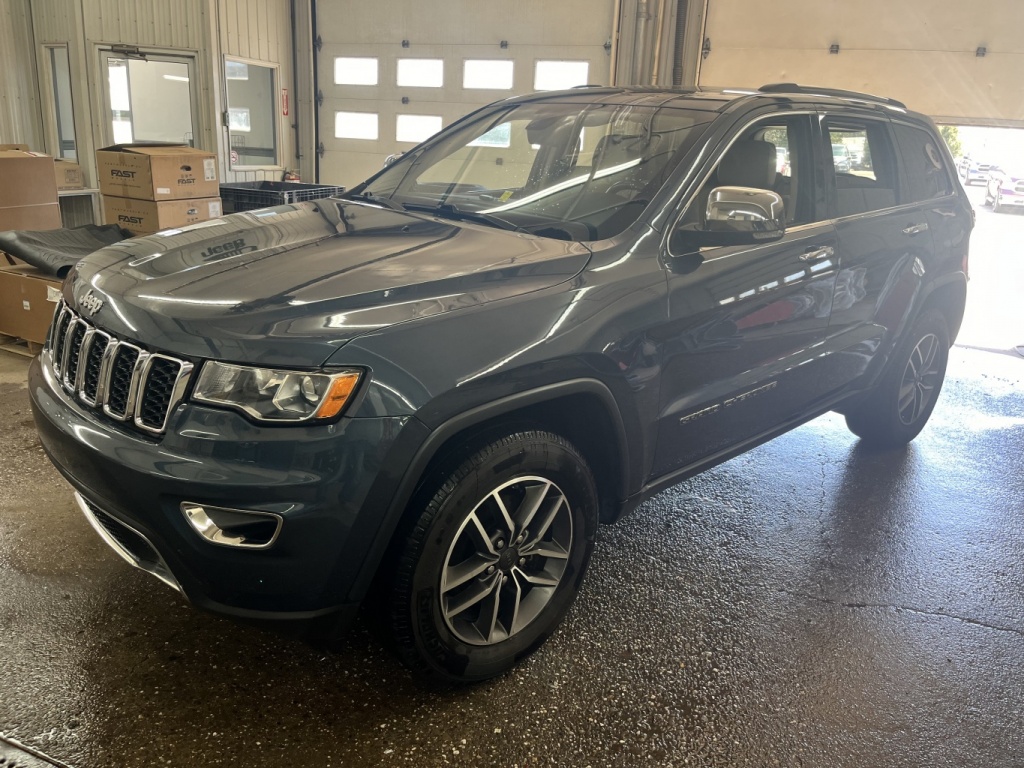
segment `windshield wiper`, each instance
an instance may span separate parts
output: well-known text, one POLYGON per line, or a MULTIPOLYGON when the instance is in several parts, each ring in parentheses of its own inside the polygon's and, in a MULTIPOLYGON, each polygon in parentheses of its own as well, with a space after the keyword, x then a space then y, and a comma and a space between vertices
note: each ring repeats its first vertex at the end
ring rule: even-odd
POLYGON ((402 203, 405 210, 428 213, 442 217, 463 221, 472 221, 485 224, 497 228, 511 231, 526 232, 523 228, 509 221, 491 214, 461 209, 450 203, 443 203, 436 206, 416 203, 402 203))
POLYGON ((405 210, 400 204, 389 198, 377 196, 369 192, 364 192, 359 194, 351 194, 343 196, 343 199, 355 200, 383 206, 393 210, 400 211, 405 210))

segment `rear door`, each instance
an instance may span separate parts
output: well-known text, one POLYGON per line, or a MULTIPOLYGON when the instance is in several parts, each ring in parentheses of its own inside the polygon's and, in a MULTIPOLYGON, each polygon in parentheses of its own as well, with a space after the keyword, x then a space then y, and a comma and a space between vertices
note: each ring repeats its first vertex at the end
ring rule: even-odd
POLYGON ((317 78, 320 97, 318 133, 320 146, 319 181, 351 186, 379 170, 388 156, 408 149, 478 107, 518 94, 609 82, 613 3, 606 2, 523 0, 516 3, 472 2, 440 3, 417 0, 393 0, 385 5, 367 2, 317 2, 317 31, 322 45, 317 56, 317 78))
POLYGON ((830 199, 839 245, 839 267, 826 348, 830 352, 827 373, 833 386, 841 388, 869 371, 872 363, 881 360, 891 347, 895 333, 905 321, 932 250, 932 221, 926 206, 909 198, 890 123, 885 115, 854 115, 825 112, 823 123, 823 139, 828 145, 845 147, 856 161, 849 166, 836 160, 828 168, 830 199))
POLYGON ((670 295, 669 320, 661 335, 665 351, 654 475, 658 477, 700 462, 766 432, 802 412, 823 395, 820 350, 827 329, 836 276, 836 235, 823 199, 822 153, 815 114, 791 114, 760 119, 741 129, 682 216, 682 222, 700 222, 710 188, 721 186, 765 187, 781 194, 786 207, 787 231, 782 240, 766 245, 693 249, 677 236, 666 259, 670 295))

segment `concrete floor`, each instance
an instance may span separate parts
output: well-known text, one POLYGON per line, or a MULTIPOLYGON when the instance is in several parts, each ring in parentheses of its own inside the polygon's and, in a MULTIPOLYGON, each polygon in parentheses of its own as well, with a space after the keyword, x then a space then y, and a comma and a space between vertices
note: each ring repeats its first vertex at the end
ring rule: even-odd
MULTIPOLYGON (((77 768, 180 765, 203 766, 683 766, 1012 766, 1024 762, 1024 503, 1024 361, 1015 355, 956 347, 939 406, 922 436, 906 450, 878 453, 862 450, 838 416, 827 416, 659 496, 622 524, 601 531, 591 570, 569 620, 540 653, 499 681, 444 695, 422 691, 358 624, 341 654, 326 656, 304 645, 195 611, 156 579, 128 567, 101 542, 72 504, 70 491, 45 459, 36 440, 26 399, 24 359, 0 353, 0 688, 0 731, 77 768)), ((1006 276, 976 247, 975 270, 998 282, 1006 276)), ((998 222, 998 227, 1024 227, 1023 215, 998 222)))

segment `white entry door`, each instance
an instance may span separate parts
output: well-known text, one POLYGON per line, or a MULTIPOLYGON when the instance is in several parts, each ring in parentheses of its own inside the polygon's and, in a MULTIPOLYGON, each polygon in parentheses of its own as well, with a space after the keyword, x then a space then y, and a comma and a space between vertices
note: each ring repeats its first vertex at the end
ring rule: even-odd
POLYGON ((614 0, 520 0, 514 4, 461 0, 437 3, 420 0, 394 0, 388 3, 317 1, 317 32, 323 44, 317 58, 318 87, 323 97, 319 112, 319 141, 323 147, 318 180, 328 184, 354 185, 380 169, 388 155, 406 150, 479 106, 517 94, 609 82, 609 53, 614 11, 614 0))

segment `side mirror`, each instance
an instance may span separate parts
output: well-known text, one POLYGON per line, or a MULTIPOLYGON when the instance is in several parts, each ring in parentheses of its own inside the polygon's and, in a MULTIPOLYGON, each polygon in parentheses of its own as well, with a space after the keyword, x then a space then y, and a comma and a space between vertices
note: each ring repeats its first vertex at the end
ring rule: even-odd
POLYGON ((685 224, 673 233, 674 251, 690 251, 705 247, 740 246, 776 241, 785 235, 785 216, 783 199, 775 192, 755 188, 724 186, 714 188, 708 198, 703 224, 685 224))
POLYGON ((740 244, 770 241, 779 239, 785 234, 785 223, 784 204, 781 197, 773 191, 743 187, 717 187, 712 190, 708 198, 705 219, 705 230, 710 236, 718 233, 741 237, 740 244))

